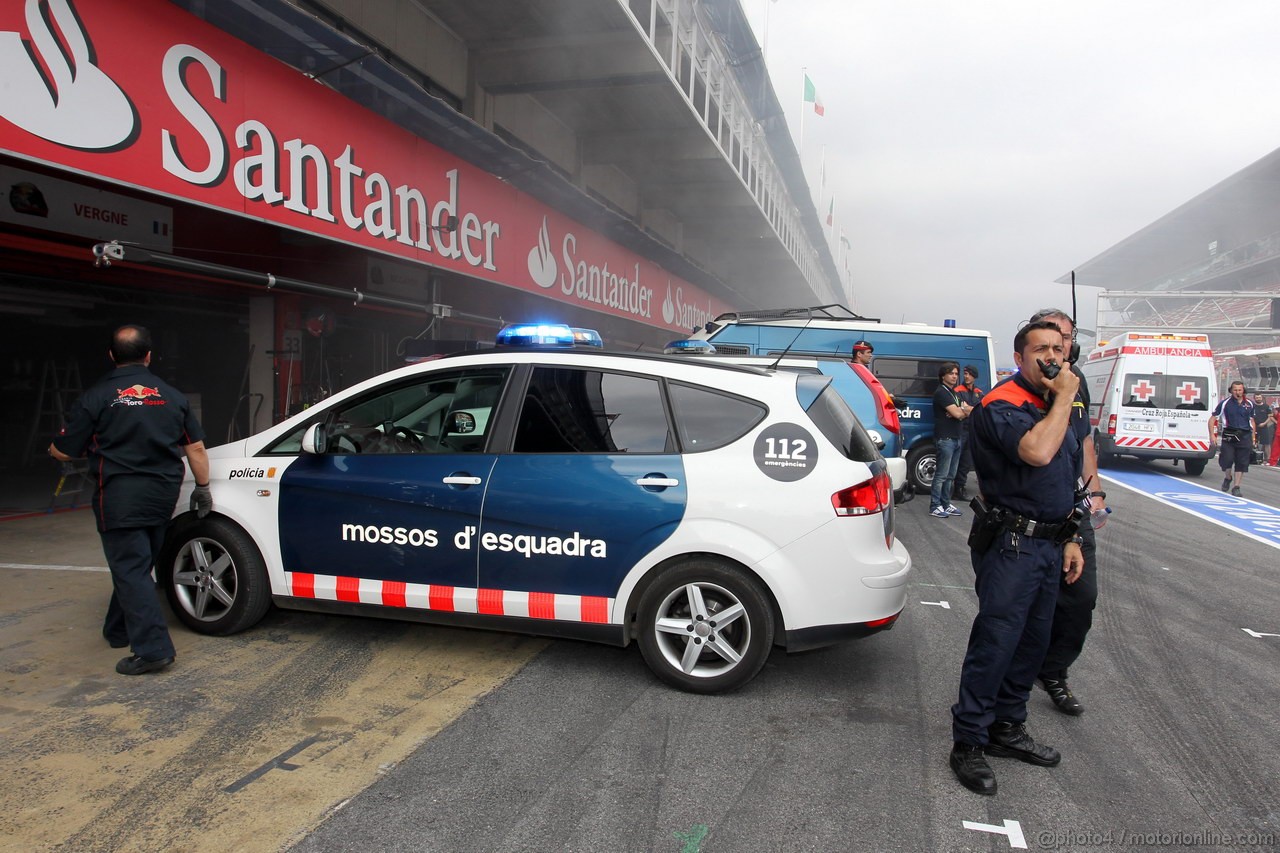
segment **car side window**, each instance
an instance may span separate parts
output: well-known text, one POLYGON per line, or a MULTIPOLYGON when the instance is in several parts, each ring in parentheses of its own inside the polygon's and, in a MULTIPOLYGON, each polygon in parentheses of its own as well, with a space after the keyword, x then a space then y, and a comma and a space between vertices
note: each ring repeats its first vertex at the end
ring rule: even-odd
POLYGON ((767 415, 767 408, 760 403, 706 388, 671 382, 669 388, 675 419, 683 448, 687 452, 698 452, 711 450, 726 446, 749 432, 767 415))
POLYGON ((535 367, 522 403, 514 441, 514 452, 521 453, 664 453, 675 452, 659 382, 653 378, 595 370, 572 368, 535 367))
POLYGON ((363 397, 330 412, 325 422, 326 452, 340 454, 362 454, 472 453, 484 451, 490 421, 509 372, 507 367, 485 368, 438 373, 363 397))

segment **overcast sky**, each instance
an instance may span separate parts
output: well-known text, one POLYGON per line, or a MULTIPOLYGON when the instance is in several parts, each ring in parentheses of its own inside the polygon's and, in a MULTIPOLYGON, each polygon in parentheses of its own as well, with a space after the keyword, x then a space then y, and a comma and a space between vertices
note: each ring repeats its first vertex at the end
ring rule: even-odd
MULTIPOLYGON (((821 150, 826 148, 826 194, 816 205, 822 219, 834 193, 836 225, 852 243, 851 268, 855 311, 890 322, 956 319, 961 327, 988 328, 996 339, 997 363, 1011 364, 1012 337, 1020 321, 1040 306, 1070 307, 1070 290, 1054 280, 1280 146, 1280 8, 1274 0, 1078 0, 1054 3, 1024 0, 741 0, 760 37, 768 7, 767 62, 795 139, 799 137, 803 66, 814 83, 827 114, 805 113, 802 156, 816 200, 821 150)), ((1079 287, 1080 325, 1092 328, 1097 289, 1079 287)))

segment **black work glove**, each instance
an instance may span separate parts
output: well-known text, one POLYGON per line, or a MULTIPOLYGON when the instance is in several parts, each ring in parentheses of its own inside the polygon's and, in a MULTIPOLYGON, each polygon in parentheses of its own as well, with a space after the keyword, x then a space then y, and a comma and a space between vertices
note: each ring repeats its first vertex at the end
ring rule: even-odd
POLYGON ((197 514, 198 518, 203 518, 207 516, 213 507, 213 503, 209 485, 199 486, 197 484, 192 493, 190 503, 190 509, 197 514))

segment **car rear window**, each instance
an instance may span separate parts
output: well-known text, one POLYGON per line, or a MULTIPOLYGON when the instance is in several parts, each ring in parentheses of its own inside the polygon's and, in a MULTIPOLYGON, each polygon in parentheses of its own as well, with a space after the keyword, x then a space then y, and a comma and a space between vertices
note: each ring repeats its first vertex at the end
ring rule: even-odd
POLYGON ((807 411, 817 428, 850 460, 870 463, 879 457, 879 453, 866 431, 846 402, 840 396, 830 383, 817 394, 807 411))
POLYGON ((685 452, 703 452, 728 445, 753 429, 767 414, 767 408, 758 402, 703 387, 670 382, 669 390, 680 440, 685 452))

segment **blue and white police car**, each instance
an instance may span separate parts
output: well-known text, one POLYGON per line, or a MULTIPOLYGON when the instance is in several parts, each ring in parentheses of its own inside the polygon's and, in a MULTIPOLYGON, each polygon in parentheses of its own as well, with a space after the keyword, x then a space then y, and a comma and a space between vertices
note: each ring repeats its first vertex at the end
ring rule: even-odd
POLYGON ((615 353, 574 345, 567 327, 505 329, 498 348, 419 363, 369 379, 258 435, 209 450, 214 512, 200 520, 179 501, 157 576, 180 620, 197 632, 224 636, 254 626, 271 607, 375 616, 637 645, 657 677, 681 689, 708 694, 741 687, 759 671, 775 643, 789 650, 809 649, 889 628, 903 609, 912 559, 895 537, 890 475, 866 432, 826 378, 656 355, 615 353))

